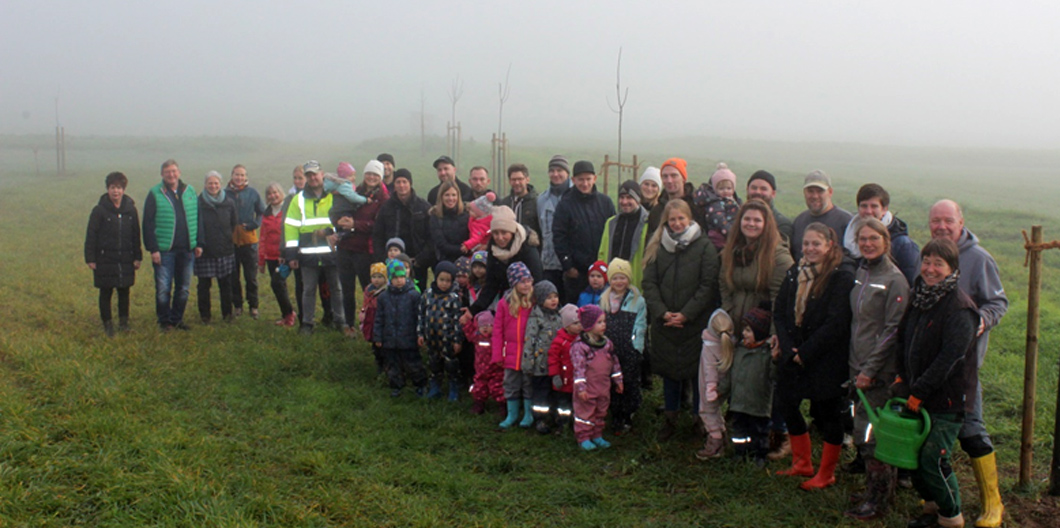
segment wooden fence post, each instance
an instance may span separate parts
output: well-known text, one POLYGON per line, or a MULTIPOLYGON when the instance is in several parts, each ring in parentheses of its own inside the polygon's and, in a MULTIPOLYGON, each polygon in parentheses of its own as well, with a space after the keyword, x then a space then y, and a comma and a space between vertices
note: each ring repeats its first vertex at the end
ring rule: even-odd
MULTIPOLYGON (((1035 411, 1039 323, 1040 315, 1041 267, 1042 257, 1041 250, 1036 247, 1028 250, 1029 267, 1028 304, 1026 339, 1023 414, 1020 460, 1019 483, 1021 487, 1029 486, 1032 478, 1032 466, 1035 411)), ((1038 247, 1042 242, 1042 226, 1032 226, 1031 244, 1038 247)))

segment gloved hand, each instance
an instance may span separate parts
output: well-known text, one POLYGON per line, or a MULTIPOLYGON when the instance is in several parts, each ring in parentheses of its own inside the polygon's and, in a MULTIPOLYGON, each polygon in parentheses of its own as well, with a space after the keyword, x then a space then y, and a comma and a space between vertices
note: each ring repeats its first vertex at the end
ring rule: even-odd
POLYGON ((913 412, 919 412, 922 401, 915 396, 911 395, 907 399, 906 408, 913 412))
POLYGON ((562 378, 559 374, 552 376, 552 384, 554 388, 558 390, 559 389, 563 387, 563 382, 562 378))

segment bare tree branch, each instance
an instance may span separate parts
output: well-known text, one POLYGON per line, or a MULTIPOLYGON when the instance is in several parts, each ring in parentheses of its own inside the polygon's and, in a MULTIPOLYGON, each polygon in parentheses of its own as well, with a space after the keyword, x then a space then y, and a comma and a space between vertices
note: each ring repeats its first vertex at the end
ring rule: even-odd
POLYGON ((498 138, 500 137, 503 130, 502 126, 503 120, 503 109, 504 103, 508 100, 510 93, 509 81, 511 68, 511 62, 508 67, 504 83, 498 85, 499 103, 498 138))

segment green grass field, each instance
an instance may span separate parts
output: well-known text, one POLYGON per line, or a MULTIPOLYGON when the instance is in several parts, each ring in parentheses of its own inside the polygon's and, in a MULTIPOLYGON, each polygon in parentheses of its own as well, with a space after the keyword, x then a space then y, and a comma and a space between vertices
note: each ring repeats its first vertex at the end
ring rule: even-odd
MULTIPOLYGON (((648 395, 632 436, 615 439, 613 450, 582 454, 571 437, 544 437, 521 431, 495 433, 496 416, 470 416, 466 398, 458 404, 390 398, 365 345, 325 331, 306 339, 270 323, 280 314, 266 285, 262 289, 262 320, 200 326, 195 312, 194 287, 187 317, 194 330, 161 335, 154 327, 152 271, 141 270, 133 295, 133 331, 109 340, 102 336, 91 275, 82 258, 85 224, 109 171, 120 170, 130 176, 129 194, 140 204, 165 158, 177 158, 186 181, 199 188, 207 169, 226 173, 235 162, 248 165, 252 184, 260 190, 272 180, 287 184, 292 166, 314 157, 330 168, 346 158, 360 170, 367 159, 387 150, 412 171, 420 195, 437 182, 429 164, 445 144, 434 138, 421 156, 418 138, 387 138, 353 145, 293 143, 251 138, 70 138, 67 177, 55 177, 50 137, 0 137, 0 305, 0 526, 476 526, 529 525, 618 526, 855 526, 840 514, 863 478, 839 474, 839 485, 815 494, 798 491, 796 479, 774 476, 781 462, 762 470, 727 460, 699 463, 692 454, 700 445, 686 416, 680 437, 664 445, 656 444, 658 390, 648 395), (32 147, 40 146, 41 175, 36 174, 32 147)), ((1060 156, 1053 153, 988 152, 690 139, 682 142, 626 145, 644 161, 658 165, 673 152, 687 154, 695 184, 706 180, 718 158, 727 161, 743 182, 754 169, 768 168, 780 179, 779 209, 792 216, 801 210, 801 175, 821 167, 835 177, 838 203, 849 210, 858 185, 875 180, 892 191, 892 210, 912 226, 914 239, 925 242, 927 207, 940 196, 956 197, 965 204, 967 223, 998 260, 1012 305, 993 339, 983 376, 987 417, 999 455, 1009 526, 1055 526, 1057 499, 1046 497, 1060 344, 1060 250, 1047 254, 1037 403, 1035 485, 1016 489, 1021 411, 1027 280, 1020 231, 1044 223, 1046 239, 1056 239, 1058 180, 1043 176, 1060 156)), ((555 147, 515 147, 508 160, 527 163, 540 190, 546 182, 543 168, 555 147)), ((967 459, 957 454, 966 515, 974 520, 979 501, 967 459)), ((917 507, 913 492, 900 491, 894 513, 878 526, 902 526, 917 507)), ((488 145, 465 144, 460 177, 474 164, 489 165, 488 145)), ((569 158, 602 162, 605 148, 565 149, 569 158)))

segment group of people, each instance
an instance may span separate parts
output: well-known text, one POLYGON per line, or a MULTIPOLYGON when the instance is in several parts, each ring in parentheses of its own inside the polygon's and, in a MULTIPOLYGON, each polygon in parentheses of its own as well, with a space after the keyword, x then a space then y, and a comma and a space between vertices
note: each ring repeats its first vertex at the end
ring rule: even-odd
POLYGON ((676 157, 619 186, 618 205, 597 190, 594 164, 557 155, 548 162, 549 187, 538 193, 524 164, 508 167, 509 194, 498 200, 485 167, 472 167, 465 185, 450 158, 442 155, 433 163, 439 182, 422 198, 414 191, 412 174, 384 153, 366 164, 360 185, 350 163, 326 174, 315 160, 295 168, 291 190, 269 184, 263 201, 248 184, 246 168, 237 164, 226 186, 215 171, 207 174, 200 196, 181 180, 177 162, 168 159, 145 201, 142 228, 121 172, 106 176, 107 191, 91 214, 84 252, 100 292, 100 312, 107 334, 128 329, 128 292, 142 259, 140 235, 155 267, 157 321, 162 330, 181 329, 192 270, 197 275, 200 315, 209 324, 211 279, 217 278, 224 319, 241 314, 240 266, 251 316, 259 315, 255 273, 268 271, 282 317, 275 323, 314 332, 316 296, 321 296, 325 322, 372 343, 379 372, 385 372, 395 398, 409 381, 419 396, 456 400, 466 387, 477 415, 497 401, 503 430, 517 426, 545 433, 573 428, 578 445, 587 451, 611 446, 602 436, 609 417, 613 434, 629 433, 654 374, 662 379, 663 415, 658 441, 671 440, 688 405, 705 444, 695 455, 707 461, 729 450, 760 465, 791 456, 791 467, 780 474, 809 477, 799 485, 807 491, 833 485, 845 434, 852 435, 868 484, 847 516, 866 521, 886 514, 896 483, 896 470, 876 458, 867 413, 851 392, 859 389, 875 407, 895 394, 906 398, 908 411, 927 410, 932 426, 911 481, 924 500, 924 513, 909 526, 963 526, 960 495, 949 457, 956 441, 970 455, 983 507, 975 526, 1000 526, 1002 513, 994 451, 982 418, 982 391, 978 378, 991 331, 1008 309, 996 263, 965 225, 960 205, 945 199, 933 205, 929 215, 930 240, 921 249, 890 209, 890 195, 872 182, 858 189, 855 214, 834 205, 831 178, 815 169, 802 182, 807 209, 791 220, 776 209, 777 178, 762 169, 749 177, 741 200, 735 175, 723 162, 699 188, 690 183, 687 162, 676 157), (799 408, 805 399, 824 444, 815 470, 808 425, 799 408), (295 274, 297 312, 287 296, 286 276, 295 274), (110 303, 118 289, 119 321, 113 325, 110 303), (361 311, 356 310, 356 291, 364 291, 361 311), (844 423, 854 405, 854 423, 844 423))

